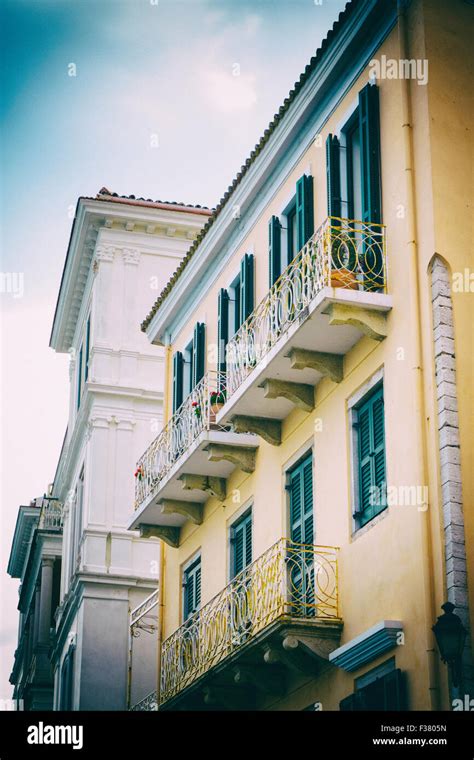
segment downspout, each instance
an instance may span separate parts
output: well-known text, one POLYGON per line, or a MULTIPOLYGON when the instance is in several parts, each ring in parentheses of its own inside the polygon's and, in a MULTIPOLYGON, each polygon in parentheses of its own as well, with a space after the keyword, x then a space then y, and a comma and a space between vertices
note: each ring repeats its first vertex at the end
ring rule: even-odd
MULTIPOLYGON (((413 129, 411 115, 410 85, 408 78, 400 78, 402 103, 402 128, 406 185, 408 246, 410 294, 410 312, 413 317, 414 336, 415 340, 414 361, 417 414, 417 423, 413 431, 417 437, 416 446, 418 457, 418 467, 421 477, 421 484, 425 486, 428 482, 426 419, 423 373, 423 339, 421 325, 421 309, 419 263, 417 237, 417 215, 413 166, 413 129)), ((428 503, 426 511, 419 511, 423 566, 424 614, 425 620, 424 633, 428 664, 429 703, 431 711, 440 709, 439 672, 437 655, 434 645, 434 638, 431 628, 436 619, 433 580, 433 563, 429 508, 428 503)), ((397 7, 399 50, 401 60, 409 60, 407 39, 406 14, 407 0, 397 0, 397 7)))
MULTIPOLYGON (((157 623, 158 627, 157 644, 157 682, 156 686, 157 702, 157 710, 160 710, 161 692, 161 675, 162 653, 162 644, 164 636, 164 603, 165 561, 165 543, 160 539, 159 546, 160 559, 159 566, 158 589, 158 619, 157 623)), ((165 349, 164 395, 163 404, 163 417, 166 422, 170 419, 170 404, 171 370, 172 364, 171 362, 172 350, 171 344, 167 338, 165 349)))

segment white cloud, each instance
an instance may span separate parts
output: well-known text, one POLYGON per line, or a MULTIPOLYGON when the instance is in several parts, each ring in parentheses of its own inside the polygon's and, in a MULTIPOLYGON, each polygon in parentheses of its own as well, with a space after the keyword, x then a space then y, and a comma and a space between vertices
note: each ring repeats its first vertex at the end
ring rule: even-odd
POLYGON ((255 84, 256 80, 256 76, 252 74, 241 74, 234 76, 231 71, 226 71, 222 69, 207 69, 201 72, 203 88, 203 93, 210 105, 214 106, 218 110, 227 113, 234 111, 249 110, 257 101, 257 94, 255 84))

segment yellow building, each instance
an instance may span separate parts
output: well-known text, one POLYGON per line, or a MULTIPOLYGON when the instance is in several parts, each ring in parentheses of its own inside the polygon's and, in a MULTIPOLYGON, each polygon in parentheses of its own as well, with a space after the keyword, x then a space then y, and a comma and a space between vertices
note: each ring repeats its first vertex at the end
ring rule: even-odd
POLYGON ((167 346, 168 423, 137 464, 135 511, 129 527, 164 540, 160 592, 162 618, 160 709, 457 709, 465 694, 474 696, 470 635, 474 605, 474 515, 465 508, 473 498, 472 415, 469 394, 473 384, 471 249, 472 143, 466 126, 472 103, 468 61, 473 8, 464 1, 414 0, 409 4, 362 0, 349 3, 272 121, 142 326, 152 343, 167 346), (431 627, 449 598, 467 631, 461 675, 442 664, 431 627))

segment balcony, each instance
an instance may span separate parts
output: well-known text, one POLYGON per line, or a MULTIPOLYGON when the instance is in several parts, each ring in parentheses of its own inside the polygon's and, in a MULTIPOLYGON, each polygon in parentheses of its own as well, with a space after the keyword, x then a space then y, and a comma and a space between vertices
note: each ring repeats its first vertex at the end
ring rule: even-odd
POLYGON ((387 293, 387 273, 385 227, 381 225, 331 217, 319 228, 283 273, 227 346, 227 401, 215 420, 222 425, 231 423, 235 432, 254 432, 276 445, 280 444, 281 422, 295 406, 309 412, 314 407, 314 388, 324 375, 336 382, 343 380, 343 357, 364 334, 381 341, 387 334, 386 318, 391 306, 391 298, 387 293))
POLYGON ((296 678, 314 677, 323 665, 327 667, 329 653, 337 648, 342 626, 338 608, 337 548, 298 544, 282 538, 244 570, 215 597, 186 621, 179 629, 162 643, 160 709, 241 709, 251 709, 284 692, 296 678))
POLYGON ((172 546, 179 546, 180 528, 188 520, 197 524, 201 523, 204 504, 211 494, 222 500, 226 498, 226 480, 237 466, 245 472, 254 472, 258 438, 251 434, 239 434, 231 431, 228 425, 217 424, 216 418, 226 396, 225 375, 218 372, 208 372, 188 396, 167 424, 138 461, 136 471, 135 512, 128 529, 139 529, 143 536, 157 536, 172 546))
POLYGON ((63 526, 63 504, 54 498, 44 497, 42 503, 39 521, 38 529, 53 532, 62 532, 63 526))

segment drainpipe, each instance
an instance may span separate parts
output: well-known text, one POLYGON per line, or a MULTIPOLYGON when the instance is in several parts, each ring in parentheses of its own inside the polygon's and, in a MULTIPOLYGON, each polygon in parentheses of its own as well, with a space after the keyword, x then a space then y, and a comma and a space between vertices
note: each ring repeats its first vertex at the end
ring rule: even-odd
POLYGON ((164 624, 164 573, 165 559, 164 561, 165 546, 164 542, 160 540, 159 552, 160 550, 160 558, 158 588, 158 624, 157 647, 157 683, 156 687, 157 699, 157 710, 160 710, 161 688, 161 665, 162 659, 161 654, 163 638, 164 624))
MULTIPOLYGON (((160 539, 159 546, 159 556, 160 554, 158 585, 158 619, 157 623, 158 627, 157 644, 157 682, 156 686, 157 700, 157 710, 160 710, 161 686, 161 664, 162 660, 161 653, 164 634, 164 593, 165 571, 165 543, 160 539)), ((171 361, 172 353, 172 347, 167 337, 165 349, 165 369, 163 415, 164 420, 168 421, 170 417, 170 406, 169 399, 170 379, 172 363, 171 361)))
MULTIPOLYGON (((413 316, 414 335, 415 341, 414 363, 417 411, 417 423, 414 429, 417 440, 418 468, 421 478, 421 485, 426 485, 428 481, 426 418, 423 373, 423 339, 421 325, 421 316, 419 263, 417 239, 417 216, 413 164, 413 138, 411 114, 410 85, 408 79, 401 78, 402 114, 402 131, 403 139, 407 206, 406 213, 407 217, 409 277, 410 286, 410 312, 413 316)), ((429 510, 429 504, 425 512, 419 512, 423 565, 424 614, 425 618, 424 633, 428 664, 429 703, 431 710, 440 710, 439 669, 433 634, 431 628, 436 618, 433 582, 433 562, 429 510)), ((397 0, 399 51, 401 61, 409 59, 407 39, 406 16, 406 0, 397 0)))

